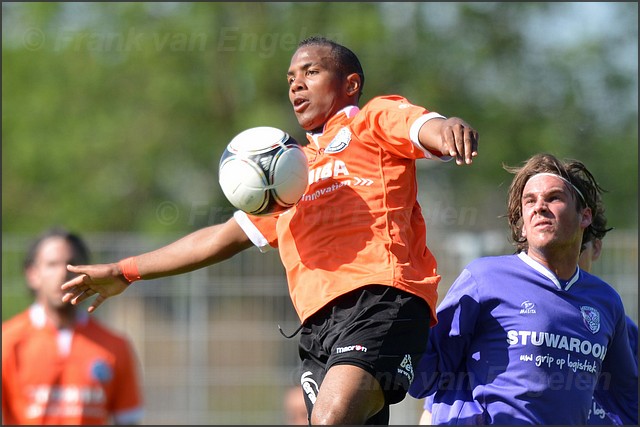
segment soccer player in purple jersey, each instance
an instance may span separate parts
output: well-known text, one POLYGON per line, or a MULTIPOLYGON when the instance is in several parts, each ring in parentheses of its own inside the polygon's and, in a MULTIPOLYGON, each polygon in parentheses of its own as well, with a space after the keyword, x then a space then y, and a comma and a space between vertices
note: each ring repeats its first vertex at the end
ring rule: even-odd
POLYGON ((578 267, 581 245, 608 231, 594 217, 598 212, 599 196, 602 190, 584 164, 578 161, 563 162, 548 153, 532 156, 521 168, 505 168, 515 174, 508 193, 508 217, 512 237, 517 249, 514 255, 481 258, 470 263, 455 281, 437 310, 438 324, 432 328, 428 351, 421 361, 409 392, 413 397, 420 398, 433 394, 432 424, 586 424, 594 395, 626 424, 638 424, 638 368, 629 344, 625 312, 619 294, 608 284, 578 267))
MULTIPOLYGON (((616 414, 606 409, 600 401, 594 397, 592 401, 592 405, 589 412, 588 425, 618 425, 623 423, 616 414)), ((602 247, 602 238, 598 238, 594 237, 593 240, 584 243, 579 260, 579 268, 590 273, 592 263, 598 259, 601 253, 602 247)), ((626 316, 627 328, 630 346, 637 362, 638 340, 638 325, 628 316, 626 316)), ((434 425, 431 414, 434 401, 434 394, 430 394, 424 399, 423 412, 419 421, 419 425, 434 425)), ((435 404, 440 407, 439 414, 440 421, 448 409, 447 404, 446 406, 439 402, 435 404)), ((598 217, 606 222, 604 215, 598 217)), ((594 222, 598 218, 594 216, 594 222)))

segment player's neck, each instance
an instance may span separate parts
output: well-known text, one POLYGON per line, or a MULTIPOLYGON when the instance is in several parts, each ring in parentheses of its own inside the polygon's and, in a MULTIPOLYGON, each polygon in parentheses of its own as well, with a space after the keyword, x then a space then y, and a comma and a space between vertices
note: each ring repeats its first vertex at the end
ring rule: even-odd
POLYGON ((577 261, 577 256, 571 254, 567 251, 548 251, 529 248, 527 255, 544 266, 558 278, 566 281, 571 279, 574 275, 578 264, 577 261))
POLYGON ((45 305, 43 305, 47 319, 56 329, 72 329, 76 322, 76 310, 74 306, 52 307, 45 305))

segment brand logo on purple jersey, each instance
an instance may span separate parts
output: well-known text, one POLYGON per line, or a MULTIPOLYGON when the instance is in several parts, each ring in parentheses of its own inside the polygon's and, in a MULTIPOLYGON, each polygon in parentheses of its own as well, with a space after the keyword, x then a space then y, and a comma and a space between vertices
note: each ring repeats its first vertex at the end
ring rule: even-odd
POLYGON ((594 334, 595 334, 599 331, 600 327, 600 317, 599 313, 595 308, 588 306, 581 306, 580 309, 586 328, 594 334))
POLYGON ((536 310, 535 303, 534 303, 527 300, 521 303, 521 307, 520 314, 535 314, 536 310))

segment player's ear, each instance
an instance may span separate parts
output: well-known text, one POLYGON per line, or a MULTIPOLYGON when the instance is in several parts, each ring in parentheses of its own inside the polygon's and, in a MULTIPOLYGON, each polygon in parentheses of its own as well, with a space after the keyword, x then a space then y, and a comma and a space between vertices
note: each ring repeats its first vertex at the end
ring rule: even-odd
POLYGON ((352 96, 357 95, 360 90, 361 85, 361 81, 360 76, 356 73, 352 73, 347 76, 346 81, 347 94, 348 96, 352 96))
POLYGON ((24 269, 24 275, 27 285, 31 290, 36 291, 39 287, 39 274, 34 266, 30 266, 24 269))
POLYGON ((586 229, 592 222, 592 213, 591 208, 587 207, 582 211, 581 215, 580 224, 583 229, 586 229))

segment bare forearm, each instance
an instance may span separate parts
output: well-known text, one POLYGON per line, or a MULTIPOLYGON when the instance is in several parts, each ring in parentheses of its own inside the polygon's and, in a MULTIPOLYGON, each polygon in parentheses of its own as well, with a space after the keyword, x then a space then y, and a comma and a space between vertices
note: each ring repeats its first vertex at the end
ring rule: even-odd
POLYGON ((444 119, 438 118, 433 118, 421 126, 418 136, 420 144, 434 154, 444 156, 449 156, 448 152, 443 151, 446 147, 444 146, 440 132, 444 119))
POLYGON ((140 275, 143 279, 151 279, 185 273, 217 263, 227 259, 245 249, 249 248, 252 244, 233 218, 228 222, 200 229, 170 244, 156 250, 136 256, 135 259, 140 275))
POLYGON ((63 293, 62 302, 70 302, 75 305, 97 294, 87 311, 93 312, 107 299, 123 292, 134 280, 159 278, 189 272, 227 259, 252 245, 250 241, 234 218, 225 223, 201 229, 157 250, 122 260, 117 263, 89 265, 68 265, 67 270, 78 275, 61 285, 63 293))

